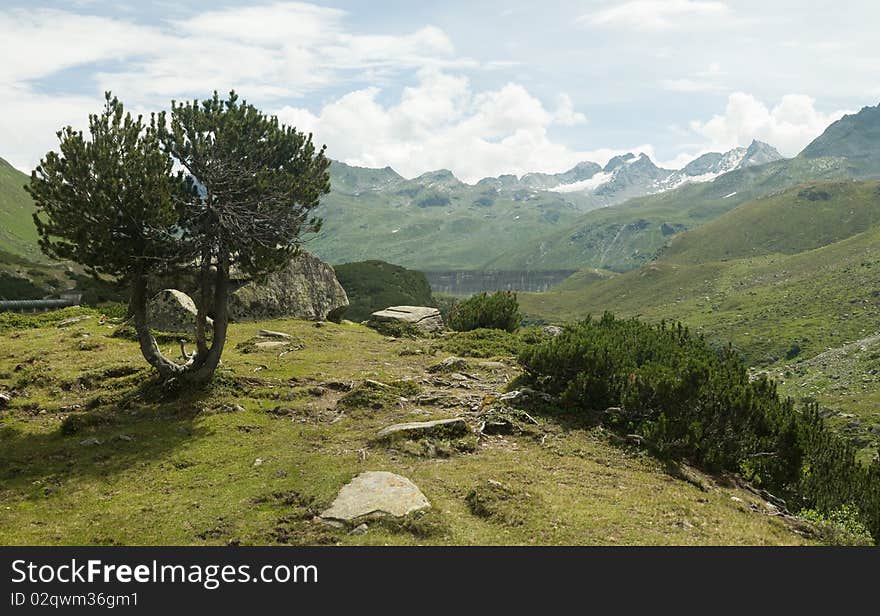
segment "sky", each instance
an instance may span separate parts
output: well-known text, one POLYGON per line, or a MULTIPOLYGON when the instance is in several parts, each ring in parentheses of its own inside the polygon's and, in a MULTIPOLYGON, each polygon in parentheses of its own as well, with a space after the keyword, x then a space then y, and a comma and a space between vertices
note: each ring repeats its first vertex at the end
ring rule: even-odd
POLYGON ((171 100, 201 98, 235 89, 241 97, 327 145, 328 156, 357 166, 392 167, 407 178, 445 167, 467 182, 504 173, 561 172, 586 159, 601 163, 620 152, 644 152, 661 165, 676 169, 700 154, 765 141, 792 157, 840 116, 880 102, 880 48, 875 41, 880 8, 878 1, 772 0, 563 0, 554 2, 369 0, 323 2, 71 0, 0 0, 0 156, 27 173, 57 142, 56 132, 64 125, 86 128, 89 114, 100 111, 104 92, 110 90, 133 111, 146 114, 168 108, 171 100))

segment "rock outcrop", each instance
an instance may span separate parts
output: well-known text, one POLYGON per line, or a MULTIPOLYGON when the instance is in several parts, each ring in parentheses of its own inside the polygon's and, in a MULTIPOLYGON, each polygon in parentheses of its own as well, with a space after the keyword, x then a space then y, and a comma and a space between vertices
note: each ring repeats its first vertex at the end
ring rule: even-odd
MULTIPOLYGON (((196 306, 192 298, 185 293, 175 289, 164 289, 153 296, 148 305, 147 311, 148 321, 152 329, 168 332, 183 333, 194 333, 197 311, 196 306)), ((208 326, 212 324, 212 320, 208 318, 208 326)))
POLYGON ((393 306, 373 313, 368 324, 374 326, 391 323, 397 323, 414 327, 425 333, 434 333, 443 329, 443 321, 440 313, 437 308, 421 306, 393 306))
POLYGON ((229 304, 230 316, 233 320, 242 321, 289 317, 320 321, 324 320, 339 321, 349 303, 346 293, 338 281, 332 267, 306 251, 300 251, 283 269, 271 274, 264 280, 252 281, 237 289, 230 297, 229 304))

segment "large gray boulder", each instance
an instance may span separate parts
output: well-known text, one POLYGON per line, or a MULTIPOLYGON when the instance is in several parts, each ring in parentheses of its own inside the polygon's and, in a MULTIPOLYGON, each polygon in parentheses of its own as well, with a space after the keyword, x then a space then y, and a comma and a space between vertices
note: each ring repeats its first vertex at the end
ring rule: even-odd
MULTIPOLYGON (((163 289, 153 296, 149 302, 147 309, 148 322, 152 329, 168 332, 181 333, 194 333, 197 309, 193 299, 185 293, 176 289, 163 289)), ((208 326, 212 324, 212 320, 208 318, 208 326)))
POLYGON ((374 326, 389 323, 398 323, 412 326, 426 333, 434 333, 443 329, 443 322, 440 312, 437 308, 421 306, 394 306, 372 313, 368 324, 374 326))
POLYGON ((418 487, 405 477, 385 471, 367 471, 359 474, 349 483, 342 488, 329 508, 320 514, 320 518, 326 521, 352 524, 369 516, 388 516, 399 518, 415 512, 430 508, 430 503, 418 487))
POLYGON ((332 267, 306 251, 300 251, 283 269, 268 276, 265 280, 253 281, 243 285, 230 296, 229 305, 230 316, 233 320, 242 321, 289 317, 320 321, 326 320, 339 321, 349 303, 346 293, 338 281, 332 267))

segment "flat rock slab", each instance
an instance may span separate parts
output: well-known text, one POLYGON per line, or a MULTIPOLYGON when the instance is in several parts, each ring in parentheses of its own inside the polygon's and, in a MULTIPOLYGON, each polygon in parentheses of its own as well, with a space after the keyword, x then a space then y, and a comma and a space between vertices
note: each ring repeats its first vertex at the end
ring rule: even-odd
POLYGON ((342 488, 329 508, 319 515, 324 520, 351 523, 363 517, 376 515, 400 518, 412 513, 431 508, 430 503, 417 486, 405 477, 385 471, 368 471, 359 474, 349 483, 342 488))
POLYGON ((291 335, 286 333, 270 330, 261 329, 257 334, 262 337, 283 339, 287 340, 292 338, 291 335))
POLYGON ((458 438, 470 434, 470 429, 463 418, 450 418, 431 421, 402 423, 389 426, 379 431, 378 438, 385 440, 409 439, 416 440, 423 438, 458 438))
POLYGON ((288 343, 283 341, 277 340, 271 341, 263 341, 254 343, 254 347, 264 350, 269 350, 287 347, 288 343))
POLYGON ((425 331, 432 332, 441 330, 443 327, 443 321, 440 313, 438 309, 432 307, 418 306, 393 306, 373 313, 372 312, 370 321, 375 322, 401 322, 411 324, 425 331))

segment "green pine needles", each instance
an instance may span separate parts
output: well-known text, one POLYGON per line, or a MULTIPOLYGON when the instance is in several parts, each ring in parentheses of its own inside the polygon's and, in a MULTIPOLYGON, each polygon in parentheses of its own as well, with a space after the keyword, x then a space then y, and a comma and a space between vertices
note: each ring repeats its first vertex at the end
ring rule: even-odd
POLYGON ((455 305, 450 312, 448 321, 449 326, 454 330, 463 332, 479 329, 496 329, 513 332, 518 329, 522 321, 522 316, 519 310, 516 294, 509 291, 499 291, 491 294, 479 293, 455 305))
POLYGON ((149 123, 126 112, 121 102, 108 92, 103 112, 90 116, 88 135, 68 127, 58 132, 59 152, 50 151, 33 173, 27 189, 36 204, 35 221, 43 251, 53 258, 72 260, 87 267, 96 276, 105 275, 129 288, 129 304, 142 354, 163 378, 202 383, 209 380, 218 366, 227 335, 230 272, 258 277, 283 267, 298 248, 303 234, 319 230, 321 221, 313 215, 321 196, 329 192, 329 161, 310 137, 278 122, 277 117, 266 115, 231 92, 224 100, 216 93, 207 100, 171 104, 170 113, 152 114, 149 123), (147 303, 155 291, 150 282, 187 272, 199 280, 194 352, 181 362, 162 356, 147 320, 147 303), (207 333, 209 315, 213 320, 210 342, 207 333))

